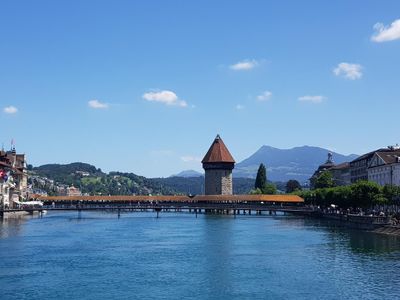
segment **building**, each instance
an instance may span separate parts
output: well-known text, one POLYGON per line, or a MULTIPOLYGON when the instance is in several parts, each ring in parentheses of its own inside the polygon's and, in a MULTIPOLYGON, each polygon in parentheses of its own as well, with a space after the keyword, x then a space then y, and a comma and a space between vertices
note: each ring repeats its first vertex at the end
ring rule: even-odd
POLYGON ((378 152, 385 150, 383 149, 379 149, 374 151, 364 154, 350 162, 350 169, 351 183, 354 183, 360 180, 368 180, 368 172, 367 170, 371 160, 375 153, 378 152))
POLYGON ((395 146, 389 146, 386 148, 381 148, 371 152, 364 154, 350 162, 350 169, 351 183, 354 183, 360 180, 365 180, 365 181, 369 180, 368 171, 369 166, 370 168, 371 162, 371 161, 376 153, 387 152, 392 152, 398 150, 399 147, 397 145, 395 146))
POLYGON ((350 167, 350 163, 349 162, 345 162, 340 164, 332 166, 329 170, 331 172, 335 185, 338 186, 350 185, 351 183, 350 167))
POLYGON ((320 174, 326 171, 330 172, 335 185, 337 186, 350 185, 350 163, 346 162, 336 165, 333 160, 333 154, 329 151, 327 161, 319 166, 310 179, 310 187, 314 189, 316 181, 320 174))
POLYGON ((215 139, 209 149, 202 161, 203 167, 205 171, 205 195, 233 195, 232 172, 234 167, 235 161, 219 135, 215 139))
POLYGON ((82 195, 81 191, 77 188, 73 186, 69 187, 67 189, 67 196, 82 196, 82 195))
POLYGON ((314 189, 315 185, 317 179, 321 173, 328 170, 334 166, 333 158, 333 154, 330 152, 328 152, 328 154, 327 161, 319 166, 318 169, 317 169, 309 180, 310 180, 310 187, 314 189))
POLYGON ((375 182, 382 186, 387 185, 395 185, 400 186, 400 149, 392 147, 394 148, 389 148, 390 151, 375 152, 371 159, 367 170, 368 174, 368 180, 375 182))
POLYGON ((0 206, 13 208, 17 202, 22 199, 26 197, 25 193, 26 193, 28 187, 27 182, 27 174, 26 167, 25 154, 17 154, 15 149, 12 145, 11 151, 7 151, 1 150, 0 153, 0 206))

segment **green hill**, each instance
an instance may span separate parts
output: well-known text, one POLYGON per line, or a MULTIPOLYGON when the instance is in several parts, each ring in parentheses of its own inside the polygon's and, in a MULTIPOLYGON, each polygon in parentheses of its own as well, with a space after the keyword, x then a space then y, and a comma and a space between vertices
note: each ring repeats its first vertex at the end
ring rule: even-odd
MULTIPOLYGON (((57 194, 57 186, 74 186, 79 188, 84 194, 95 195, 130 195, 134 194, 138 195, 159 194, 165 195, 188 194, 202 194, 204 190, 204 177, 177 177, 177 176, 165 178, 148 178, 131 173, 116 172, 104 173, 92 165, 78 162, 69 164, 49 164, 33 168, 30 172, 31 177, 30 182, 47 192, 51 195, 57 194), (37 176, 54 182, 42 184, 42 180, 37 180, 37 176)), ((234 194, 241 194, 248 193, 253 188, 254 180, 247 178, 233 178, 234 194)))

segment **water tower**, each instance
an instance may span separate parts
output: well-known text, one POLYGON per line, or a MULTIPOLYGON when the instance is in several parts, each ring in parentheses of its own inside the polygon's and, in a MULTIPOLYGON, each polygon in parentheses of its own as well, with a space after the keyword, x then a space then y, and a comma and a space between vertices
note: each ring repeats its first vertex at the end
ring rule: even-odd
POLYGON ((202 161, 203 167, 205 171, 205 195, 233 195, 232 172, 234 167, 235 161, 219 135, 215 139, 209 149, 202 161))

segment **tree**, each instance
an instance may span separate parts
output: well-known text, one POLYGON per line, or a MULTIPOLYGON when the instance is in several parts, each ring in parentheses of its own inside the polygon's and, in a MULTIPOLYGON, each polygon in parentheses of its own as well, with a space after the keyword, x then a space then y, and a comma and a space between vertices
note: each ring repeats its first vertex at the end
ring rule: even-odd
POLYGON ((265 194, 276 194, 277 190, 276 185, 272 183, 266 183, 264 186, 263 190, 262 188, 262 193, 265 194))
POLYGON ((399 199, 400 195, 400 187, 398 186, 392 185, 388 185, 388 184, 384 186, 382 190, 383 195, 389 202, 389 203, 393 204, 399 199))
POLYGON ((352 206, 357 207, 368 207, 375 203, 383 202, 384 195, 378 195, 381 194, 381 188, 378 184, 374 182, 364 181, 359 181, 351 186, 351 192, 352 206))
POLYGON ((291 193, 297 190, 301 190, 302 189, 300 183, 296 180, 289 180, 286 184, 286 191, 287 193, 291 193))
POLYGON ((319 188, 329 188, 334 186, 334 181, 331 172, 327 171, 323 171, 316 179, 314 188, 318 189, 319 188))
POLYGON ((262 190, 258 188, 256 189, 254 189, 250 191, 250 194, 253 195, 258 195, 263 194, 262 190))
POLYGON ((258 169, 258 170, 255 182, 255 189, 258 189, 263 190, 264 186, 265 188, 267 178, 266 175, 266 169, 264 165, 264 164, 261 163, 258 169))

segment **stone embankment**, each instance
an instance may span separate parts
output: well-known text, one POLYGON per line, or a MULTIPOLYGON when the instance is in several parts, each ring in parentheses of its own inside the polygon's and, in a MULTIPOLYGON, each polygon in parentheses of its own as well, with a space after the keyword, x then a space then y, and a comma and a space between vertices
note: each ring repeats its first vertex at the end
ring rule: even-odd
POLYGON ((350 214, 328 213, 322 213, 321 216, 322 218, 337 222, 339 224, 350 228, 366 230, 374 230, 386 226, 391 225, 391 218, 386 216, 376 216, 368 215, 350 214))

